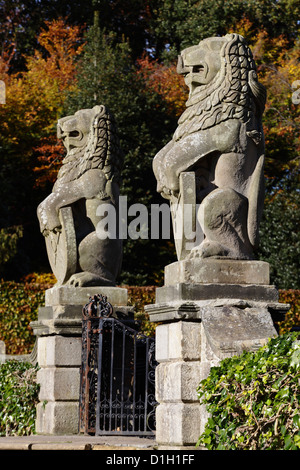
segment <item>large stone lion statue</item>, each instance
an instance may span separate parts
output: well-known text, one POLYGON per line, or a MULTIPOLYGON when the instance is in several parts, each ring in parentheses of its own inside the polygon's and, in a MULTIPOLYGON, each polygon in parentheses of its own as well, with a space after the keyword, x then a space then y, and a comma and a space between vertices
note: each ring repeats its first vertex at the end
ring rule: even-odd
POLYGON ((57 129, 58 137, 62 139, 67 152, 59 172, 51 194, 39 205, 37 212, 40 224, 41 231, 45 237, 48 255, 51 266, 58 280, 58 284, 67 284, 72 286, 115 285, 115 281, 120 269, 122 254, 122 244, 118 237, 99 237, 96 231, 97 224, 101 219, 98 209, 101 204, 112 204, 118 211, 119 188, 121 180, 121 170, 123 162, 123 155, 120 149, 114 118, 105 106, 101 105, 90 109, 80 110, 73 115, 62 118, 58 122, 57 129))
POLYGON ((202 242, 180 257, 207 257, 239 259, 253 259, 253 249, 258 245, 258 230, 262 211, 264 194, 263 172, 264 156, 264 139, 261 121, 266 99, 265 88, 259 83, 252 54, 243 37, 237 34, 229 34, 223 37, 206 38, 197 45, 183 50, 178 60, 178 72, 184 75, 184 80, 189 89, 189 96, 185 110, 179 119, 178 126, 171 140, 153 159, 153 168, 157 181, 157 190, 174 205, 180 201, 183 193, 193 192, 193 179, 187 179, 189 187, 182 187, 183 176, 188 174, 193 176, 195 184, 195 203, 199 209, 197 215, 203 233, 202 242))

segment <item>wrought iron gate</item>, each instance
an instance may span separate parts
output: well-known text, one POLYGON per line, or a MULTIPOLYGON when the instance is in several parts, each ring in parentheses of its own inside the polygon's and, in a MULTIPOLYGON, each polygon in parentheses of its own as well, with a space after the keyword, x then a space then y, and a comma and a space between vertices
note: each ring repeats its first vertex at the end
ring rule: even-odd
POLYGON ((81 381, 80 385, 79 422, 80 432, 98 435, 135 435, 152 436, 155 430, 155 410, 156 404, 154 390, 155 366, 155 339, 143 335, 124 322, 112 317, 113 310, 111 305, 103 295, 93 296, 83 310, 82 349, 81 381))

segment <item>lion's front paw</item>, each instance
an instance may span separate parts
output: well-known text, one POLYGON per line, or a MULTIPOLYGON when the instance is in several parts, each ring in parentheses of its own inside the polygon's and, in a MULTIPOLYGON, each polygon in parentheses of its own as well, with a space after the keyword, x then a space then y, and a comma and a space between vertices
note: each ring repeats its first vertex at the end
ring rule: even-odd
POLYGON ((73 274, 68 281, 67 284, 73 287, 79 287, 100 286, 113 286, 114 284, 111 280, 105 279, 98 275, 94 274, 90 272, 82 272, 74 274, 73 274))
POLYGON ((49 208, 45 203, 41 203, 38 207, 37 214, 39 220, 41 233, 45 236, 47 236, 51 231, 55 233, 61 231, 61 223, 59 219, 58 213, 54 210, 49 210, 49 208))

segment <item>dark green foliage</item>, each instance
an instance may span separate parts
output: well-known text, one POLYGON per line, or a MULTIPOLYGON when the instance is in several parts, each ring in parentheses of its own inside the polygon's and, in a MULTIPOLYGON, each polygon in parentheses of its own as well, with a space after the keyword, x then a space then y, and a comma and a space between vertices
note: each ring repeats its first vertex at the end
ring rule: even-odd
POLYGON ((204 433, 200 436, 198 444, 202 445, 211 450, 300 450, 300 343, 297 332, 293 332, 272 339, 263 347, 254 352, 244 352, 241 356, 229 358, 221 361, 219 367, 213 367, 208 378, 202 381, 198 389, 198 393, 201 403, 205 404, 210 415, 204 433))
POLYGON ((300 195, 297 172, 290 172, 288 178, 284 178, 277 186, 276 190, 271 193, 267 194, 260 231, 260 244, 258 255, 261 260, 267 261, 270 265, 270 270, 271 282, 281 289, 299 289, 300 285, 300 235, 299 231, 300 223, 300 195))
POLYGON ((35 430, 36 406, 38 402, 39 385, 36 382, 36 378, 37 366, 33 366, 29 363, 16 361, 8 361, 0 366, 0 436, 7 436, 16 435, 21 436, 33 434, 35 430))
POLYGON ((243 17, 247 17, 257 29, 262 28, 266 30, 271 37, 277 37, 282 33, 292 42, 297 38, 299 11, 299 2, 295 0, 280 0, 274 3, 268 0, 262 0, 258 2, 254 0, 206 0, 157 0, 151 9, 150 25, 152 34, 156 41, 153 50, 154 55, 158 58, 168 58, 173 60, 183 48, 196 44, 205 37, 225 35, 230 27, 234 27, 243 17))

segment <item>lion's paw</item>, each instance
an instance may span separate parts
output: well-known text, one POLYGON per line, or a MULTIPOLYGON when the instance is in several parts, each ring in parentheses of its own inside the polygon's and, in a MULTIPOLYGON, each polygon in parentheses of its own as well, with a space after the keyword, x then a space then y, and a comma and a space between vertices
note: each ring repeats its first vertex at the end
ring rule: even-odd
POLYGON ((110 280, 105 279, 98 275, 88 272, 80 272, 82 273, 77 273, 72 275, 68 281, 67 284, 73 287, 79 287, 100 286, 112 286, 115 284, 110 280))

